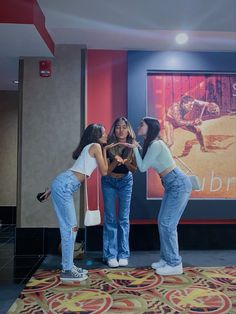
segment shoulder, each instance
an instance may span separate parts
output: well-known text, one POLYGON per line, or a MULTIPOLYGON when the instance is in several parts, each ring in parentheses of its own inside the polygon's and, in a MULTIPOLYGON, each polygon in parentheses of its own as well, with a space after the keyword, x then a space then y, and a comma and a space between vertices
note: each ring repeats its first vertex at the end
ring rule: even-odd
POLYGON ((152 147, 157 147, 162 146, 163 141, 161 140, 155 140, 153 141, 152 141, 149 147, 151 148, 152 147))
POLYGON ((160 139, 161 140, 155 140, 150 144, 149 148, 151 152, 154 151, 158 151, 156 150, 160 151, 163 147, 164 145, 165 147, 165 143, 160 139))
POLYGON ((87 144, 88 149, 87 152, 91 157, 96 158, 96 156, 99 156, 97 155, 102 153, 101 146, 99 143, 92 143, 88 145, 87 144))
POLYGON ((157 141, 159 146, 162 147, 168 148, 168 147, 164 140, 162 139, 160 139, 157 141))
POLYGON ((99 152, 101 152, 101 145, 98 143, 91 143, 90 145, 90 149, 89 150, 94 153, 99 152))
POLYGON ((98 143, 92 143, 88 145, 92 146, 90 147, 97 148, 102 146, 98 143))

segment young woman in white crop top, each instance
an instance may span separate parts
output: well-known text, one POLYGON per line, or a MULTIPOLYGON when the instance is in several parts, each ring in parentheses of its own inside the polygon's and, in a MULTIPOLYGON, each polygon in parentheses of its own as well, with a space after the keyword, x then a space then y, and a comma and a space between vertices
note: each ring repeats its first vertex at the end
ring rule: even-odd
POLYGON ((85 130, 78 146, 73 153, 73 157, 76 161, 72 167, 66 171, 58 175, 53 182, 49 191, 45 192, 45 198, 48 198, 51 193, 53 203, 60 229, 62 253, 62 269, 60 277, 61 281, 81 281, 87 279, 87 270, 76 267, 73 262, 74 245, 78 229, 77 225, 76 212, 73 197, 73 193, 78 190, 85 178, 85 176, 90 176, 96 167, 99 168, 101 175, 107 175, 108 165, 106 156, 107 154, 107 149, 112 148, 116 144, 112 144, 104 146, 107 142, 107 135, 103 126, 99 124, 90 124, 85 130))
POLYGON ((153 269, 155 269, 157 274, 162 275, 175 275, 183 273, 182 260, 178 248, 177 226, 187 204, 192 188, 190 180, 176 165, 167 145, 159 138, 160 129, 160 125, 157 119, 149 117, 144 117, 140 123, 138 130, 138 134, 144 138, 144 143, 141 157, 138 147, 140 146, 136 141, 131 144, 126 143, 125 146, 133 148, 138 168, 142 172, 146 172, 149 168, 153 168, 160 176, 164 189, 164 193, 158 217, 158 224, 160 243, 160 260, 151 265, 153 269))

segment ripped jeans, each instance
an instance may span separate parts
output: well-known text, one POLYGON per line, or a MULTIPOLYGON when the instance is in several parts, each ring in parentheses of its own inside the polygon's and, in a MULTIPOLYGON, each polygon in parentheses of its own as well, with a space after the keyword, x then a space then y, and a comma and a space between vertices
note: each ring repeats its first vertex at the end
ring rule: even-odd
POLYGON ((62 270, 71 270, 73 266, 74 245, 78 229, 77 224, 76 212, 74 204, 73 193, 78 190, 81 184, 80 182, 71 170, 67 170, 56 177, 51 186, 51 194, 54 207, 59 225, 61 237, 62 257, 62 270))

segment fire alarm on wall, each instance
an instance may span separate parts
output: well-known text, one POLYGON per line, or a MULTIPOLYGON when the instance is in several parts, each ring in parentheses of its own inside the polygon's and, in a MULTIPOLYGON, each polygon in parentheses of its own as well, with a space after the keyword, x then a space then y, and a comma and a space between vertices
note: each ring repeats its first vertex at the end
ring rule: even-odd
POLYGON ((41 77, 50 77, 51 75, 51 61, 49 60, 43 60, 39 61, 39 73, 41 77))

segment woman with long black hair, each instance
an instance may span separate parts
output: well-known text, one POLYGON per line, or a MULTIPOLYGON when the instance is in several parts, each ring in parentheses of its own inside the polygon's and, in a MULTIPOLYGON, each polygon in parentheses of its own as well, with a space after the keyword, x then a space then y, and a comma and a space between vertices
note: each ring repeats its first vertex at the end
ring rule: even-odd
POLYGON ((153 168, 160 176, 164 189, 164 193, 158 217, 158 225, 160 240, 160 260, 151 265, 156 271, 157 274, 164 275, 175 275, 183 273, 182 260, 179 254, 177 230, 177 226, 187 204, 192 188, 191 182, 187 175, 185 174, 177 167, 175 162, 168 147, 159 135, 160 131, 160 123, 156 118, 146 117, 141 120, 138 129, 138 134, 144 138, 144 142, 141 157, 138 147, 140 145, 136 142, 123 144, 127 147, 132 147, 135 155, 138 168, 141 172, 146 172, 149 168, 153 168))
POLYGON ((60 229, 62 253, 62 269, 60 277, 61 281, 81 281, 87 279, 87 270, 76 267, 73 262, 74 245, 78 229, 76 216, 76 212, 74 204, 73 193, 77 191, 85 180, 85 176, 90 176, 97 166, 102 176, 107 174, 108 166, 106 155, 107 155, 107 149, 111 148, 115 145, 112 142, 110 145, 104 146, 107 142, 107 135, 104 127, 100 124, 90 124, 85 130, 79 143, 72 156, 76 160, 73 166, 69 169, 59 174, 54 180, 49 191, 45 192, 44 198, 48 198, 51 193, 53 203, 60 229))

